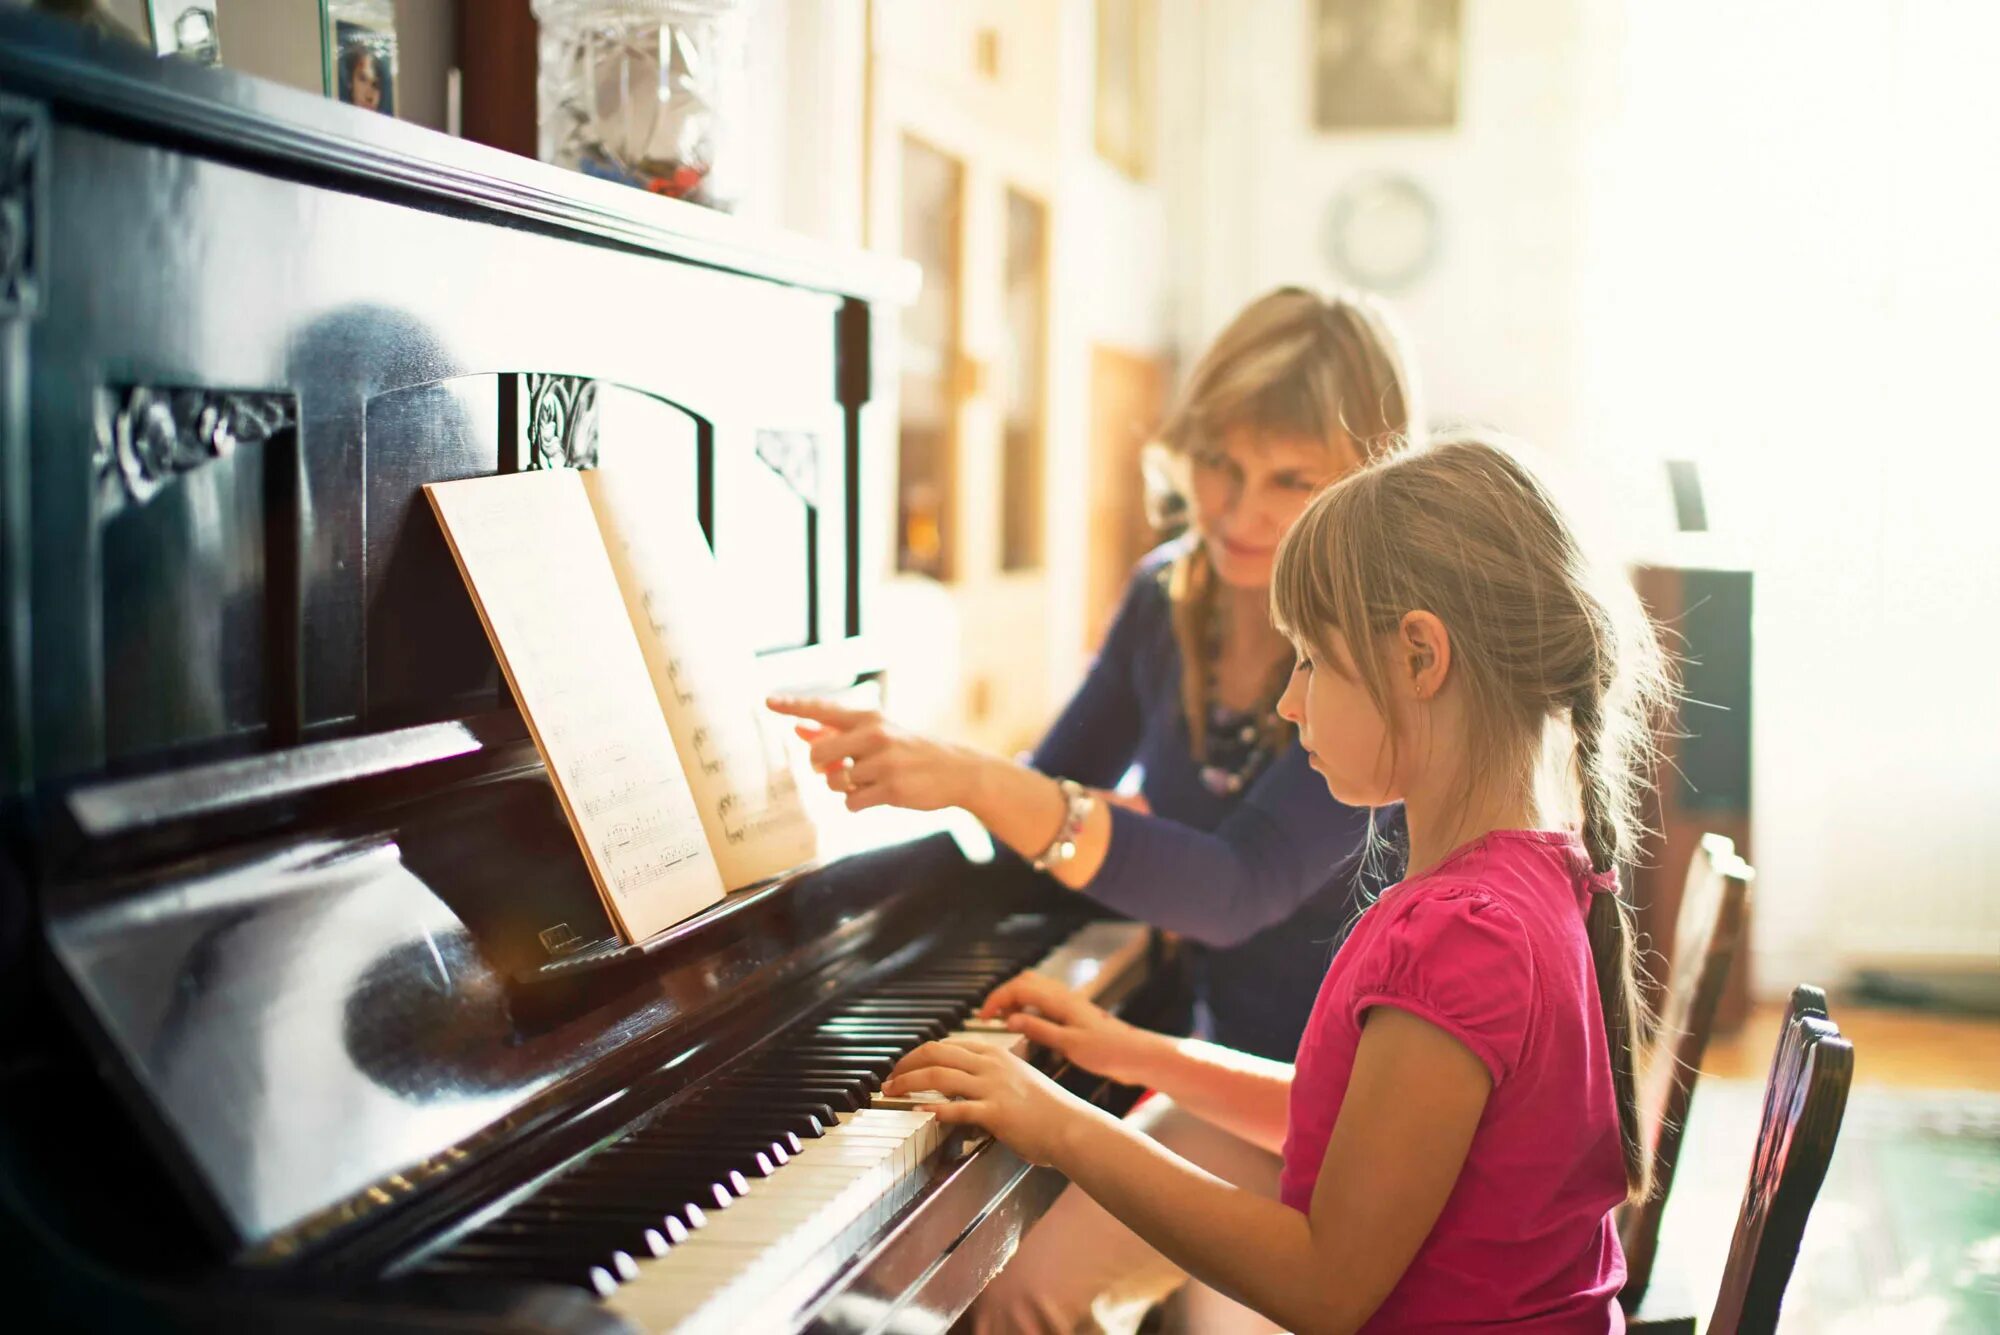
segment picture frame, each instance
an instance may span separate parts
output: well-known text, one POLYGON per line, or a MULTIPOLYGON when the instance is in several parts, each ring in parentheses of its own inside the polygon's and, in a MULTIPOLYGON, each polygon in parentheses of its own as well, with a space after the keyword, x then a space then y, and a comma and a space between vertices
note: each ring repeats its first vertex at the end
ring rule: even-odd
POLYGON ((330 97, 349 105, 395 117, 400 63, 393 0, 323 0, 323 11, 326 91, 330 97))
POLYGON ((220 27, 216 0, 147 0, 147 15, 154 52, 160 56, 176 55, 207 66, 221 64, 220 27))
POLYGON ((1315 129, 1325 133, 1446 130, 1456 127, 1459 114, 1462 43, 1462 0, 1312 0, 1313 31, 1310 35, 1312 116, 1315 129))
POLYGON ((1129 177, 1141 183, 1152 178, 1157 138, 1157 0, 1096 0, 1096 54, 1094 94, 1094 139, 1097 155, 1129 177))

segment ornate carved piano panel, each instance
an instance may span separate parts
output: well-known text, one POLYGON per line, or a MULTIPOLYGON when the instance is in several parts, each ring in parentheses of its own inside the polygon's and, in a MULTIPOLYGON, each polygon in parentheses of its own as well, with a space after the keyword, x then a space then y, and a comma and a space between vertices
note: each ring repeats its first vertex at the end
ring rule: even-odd
POLYGON ((617 1327, 937 1328, 969 1300, 1062 1183, 994 1146, 941 1137, 922 1114, 875 1107, 872 1084, 900 1050, 963 1021, 981 991, 1013 967, 1071 959, 1142 1010, 1166 987, 1142 932, 1082 937, 1081 905, 1012 865, 973 865, 942 835, 895 842, 745 893, 639 947, 619 949, 430 513, 417 499, 427 481, 665 455, 662 509, 699 520, 768 660, 798 684, 846 685, 873 673, 869 589, 888 547, 883 338, 916 276, 898 264, 835 252, 219 71, 152 59, 10 7, 0 21, 0 1007, 0 1240, 16 1263, 10 1309, 81 1325, 605 1329, 617 1327))

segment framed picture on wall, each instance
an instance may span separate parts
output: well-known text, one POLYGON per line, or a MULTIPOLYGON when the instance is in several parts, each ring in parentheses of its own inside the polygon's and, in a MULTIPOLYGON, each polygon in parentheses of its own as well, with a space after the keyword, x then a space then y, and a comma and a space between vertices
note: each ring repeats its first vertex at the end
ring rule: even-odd
POLYGON ((392 116, 396 114, 398 54, 393 0, 326 0, 326 50, 329 69, 329 93, 339 101, 392 116))
POLYGON ((1324 132, 1451 129, 1458 119, 1461 39, 1461 0, 1313 0, 1313 111, 1315 127, 1324 132))
POLYGON ((149 0, 147 16, 155 50, 159 55, 176 55, 207 65, 219 64, 221 56, 215 0, 149 0))
POLYGON ((1095 144, 1098 155, 1136 181, 1151 179, 1156 138, 1156 0, 1096 0, 1095 144))

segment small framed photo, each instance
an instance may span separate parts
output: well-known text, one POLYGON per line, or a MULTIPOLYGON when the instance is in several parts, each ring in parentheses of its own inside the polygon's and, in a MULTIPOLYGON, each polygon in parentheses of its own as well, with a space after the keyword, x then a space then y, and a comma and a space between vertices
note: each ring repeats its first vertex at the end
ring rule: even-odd
POLYGON ((326 0, 326 45, 330 94, 343 103, 392 116, 396 114, 398 55, 393 0, 326 0))
POLYGON ((207 65, 220 64, 221 56, 216 0, 148 0, 147 8, 154 48, 158 55, 176 55, 207 65))
POLYGON ((1134 180, 1144 182, 1152 177, 1156 129, 1156 83, 1157 19, 1155 0, 1096 0, 1095 146, 1099 156, 1134 180))
POLYGON ((1312 41, 1314 124, 1326 132, 1450 129, 1458 120, 1461 44, 1461 0, 1314 0, 1312 41))

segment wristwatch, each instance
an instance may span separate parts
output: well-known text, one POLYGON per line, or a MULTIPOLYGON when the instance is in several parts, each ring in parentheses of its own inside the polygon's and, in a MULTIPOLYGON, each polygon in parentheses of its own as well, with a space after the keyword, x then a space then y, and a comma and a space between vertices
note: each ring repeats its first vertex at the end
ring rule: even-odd
POLYGON ((1037 871, 1048 872, 1072 859, 1076 854, 1076 841, 1090 812, 1098 800, 1091 791, 1070 779, 1057 779, 1058 786, 1065 800, 1065 811, 1062 824, 1048 845, 1030 862, 1037 871))

